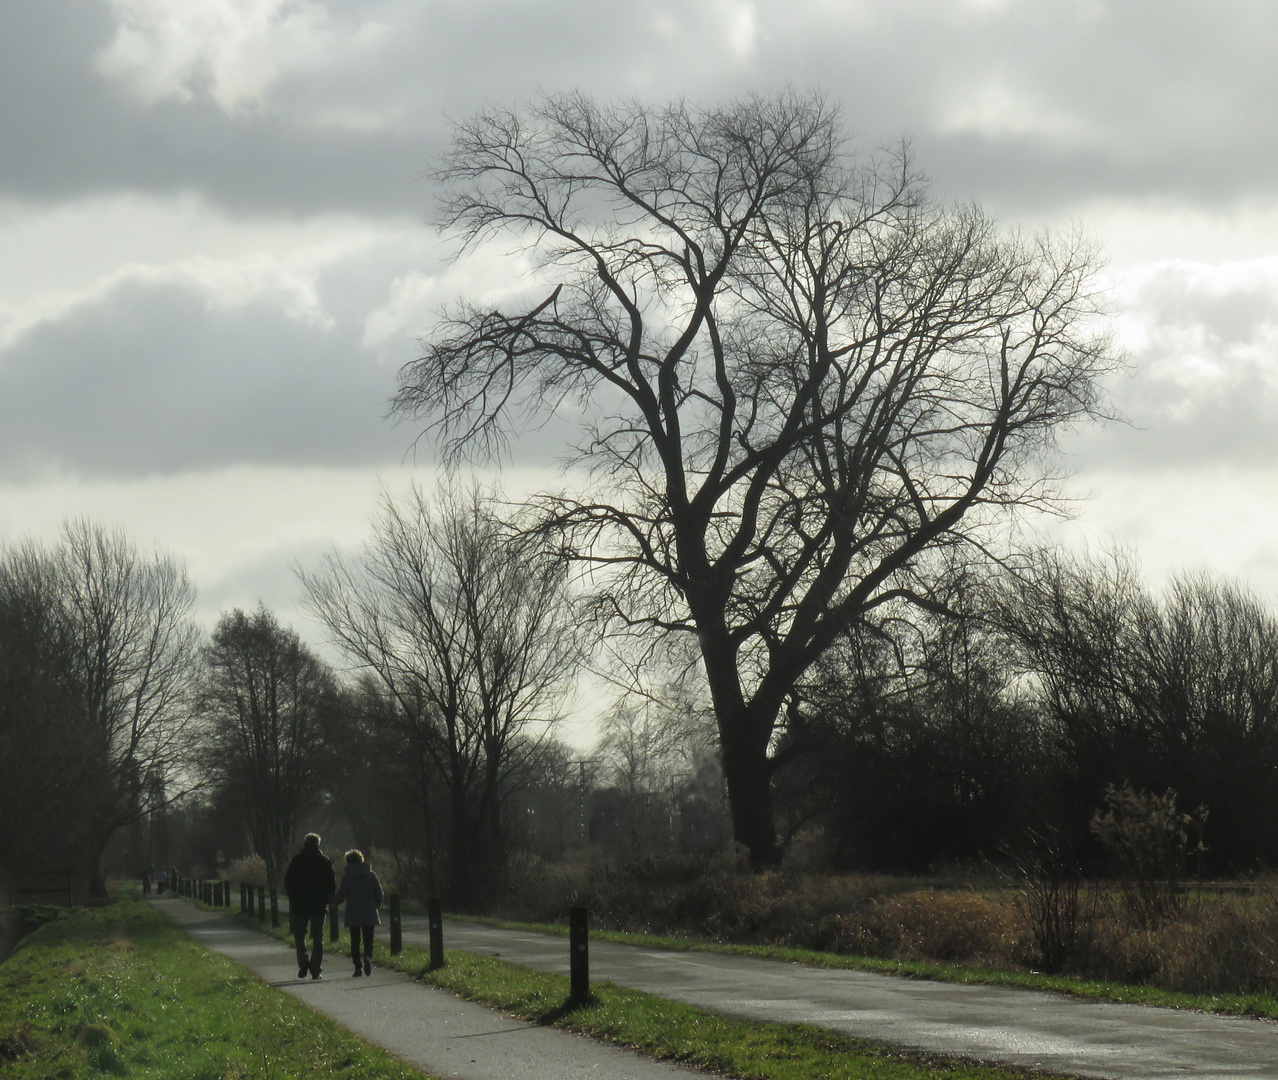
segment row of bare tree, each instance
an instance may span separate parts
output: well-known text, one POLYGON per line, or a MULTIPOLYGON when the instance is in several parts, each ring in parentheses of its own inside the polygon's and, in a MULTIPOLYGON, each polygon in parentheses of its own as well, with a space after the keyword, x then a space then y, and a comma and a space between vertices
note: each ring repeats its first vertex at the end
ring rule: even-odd
MULTIPOLYGON (((360 844, 396 852, 405 875, 459 907, 483 906, 513 849, 553 856, 592 841, 614 854, 668 849, 680 840, 677 818, 710 822, 726 808, 709 698, 693 657, 652 652, 643 664, 608 668, 627 689, 604 719, 596 752, 576 756, 552 736, 592 637, 564 580, 564 563, 494 512, 494 499, 458 487, 384 503, 365 551, 302 575, 307 598, 351 660, 355 675, 343 679, 267 610, 227 612, 203 643, 188 618, 194 591, 171 558, 140 555, 124 537, 77 521, 55 546, 18 545, 0 558, 0 854, 7 869, 77 866, 101 888, 101 854, 113 833, 187 793, 224 825, 217 842, 235 855, 257 852, 276 881, 310 815, 344 819, 360 844)), ((1252 595, 1198 576, 1178 579, 1159 597, 1143 586, 1129 558, 1080 561, 1045 552, 1013 573, 952 579, 943 611, 891 604, 833 645, 792 697, 776 745, 779 842, 832 869, 925 869, 951 861, 1012 856, 1026 835, 1051 829, 1082 863, 1100 856, 1088 825, 1110 786, 1177 795, 1184 808, 1207 808, 1198 870, 1232 873, 1272 864, 1278 855, 1278 622, 1252 595)))

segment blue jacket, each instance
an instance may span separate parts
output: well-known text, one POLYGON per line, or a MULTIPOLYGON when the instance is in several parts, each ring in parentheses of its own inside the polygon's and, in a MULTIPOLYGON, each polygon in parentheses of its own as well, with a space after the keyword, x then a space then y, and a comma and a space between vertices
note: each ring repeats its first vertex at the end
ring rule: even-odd
POLYGON ((345 901, 344 923, 345 927, 376 925, 380 923, 378 908, 383 898, 383 890, 379 880, 367 862, 347 863, 344 874, 334 900, 335 904, 345 901))

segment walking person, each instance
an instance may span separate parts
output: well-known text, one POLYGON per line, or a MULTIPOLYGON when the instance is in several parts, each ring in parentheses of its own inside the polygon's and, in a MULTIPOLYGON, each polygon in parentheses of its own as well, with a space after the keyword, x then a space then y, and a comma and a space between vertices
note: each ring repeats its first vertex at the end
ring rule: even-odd
POLYGON ((320 835, 309 832, 304 838, 302 848, 291 860, 285 874, 284 883, 289 902, 289 922, 295 945, 298 964, 298 978, 304 978, 309 973, 312 981, 321 978, 323 951, 324 922, 330 900, 337 888, 331 860, 320 850, 320 835), (311 937, 309 957, 306 948, 306 936, 308 929, 311 937))
POLYGON ((158 895, 163 895, 165 891, 168 878, 165 868, 162 866, 156 869, 155 874, 156 891, 158 895))
POLYGON ((353 977, 371 974, 374 927, 380 923, 378 908, 383 898, 383 890, 379 880, 359 850, 353 849, 345 854, 346 866, 342 880, 334 900, 335 904, 345 901, 344 925, 349 929, 351 956, 354 967, 353 977))

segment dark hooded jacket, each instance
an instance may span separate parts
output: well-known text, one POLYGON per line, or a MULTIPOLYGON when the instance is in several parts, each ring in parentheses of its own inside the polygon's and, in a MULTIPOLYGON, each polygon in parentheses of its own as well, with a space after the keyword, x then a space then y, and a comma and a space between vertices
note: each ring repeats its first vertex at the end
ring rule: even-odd
POLYGON ((345 927, 379 925, 378 905, 383 901, 383 890, 379 880, 367 862, 347 863, 342 880, 334 901, 338 903, 345 901, 344 923, 345 927))
POLYGON ((336 890, 336 882, 331 860, 316 848, 303 848, 291 861, 286 871, 284 881, 291 912, 304 917, 313 917, 325 914, 330 900, 336 890))

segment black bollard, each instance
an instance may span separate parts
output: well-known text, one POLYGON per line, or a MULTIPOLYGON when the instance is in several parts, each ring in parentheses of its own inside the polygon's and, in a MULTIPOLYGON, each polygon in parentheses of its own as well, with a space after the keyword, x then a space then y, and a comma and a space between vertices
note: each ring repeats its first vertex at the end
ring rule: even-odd
POLYGON ((278 894, 276 889, 270 889, 271 923, 272 927, 278 928, 280 925, 278 894))
POLYGON ((338 906, 332 903, 329 907, 329 922, 330 942, 338 942, 340 935, 338 920, 338 906))
POLYGON ((436 897, 429 897, 428 902, 428 914, 430 953, 430 966, 432 970, 444 967, 446 963, 444 955, 442 925, 442 904, 440 899, 436 897))
POLYGON ((573 906, 569 910, 570 948, 570 1000, 574 1002, 583 1002, 589 999, 589 959, 588 940, 589 908, 582 906, 573 906))
POLYGON ((264 923, 266 918, 266 908, 265 887, 259 886, 257 889, 257 895, 258 917, 259 923, 264 923))
POLYGON ((402 950, 402 932, 401 899, 398 893, 391 893, 388 898, 389 922, 389 948, 392 955, 398 955, 402 950))

